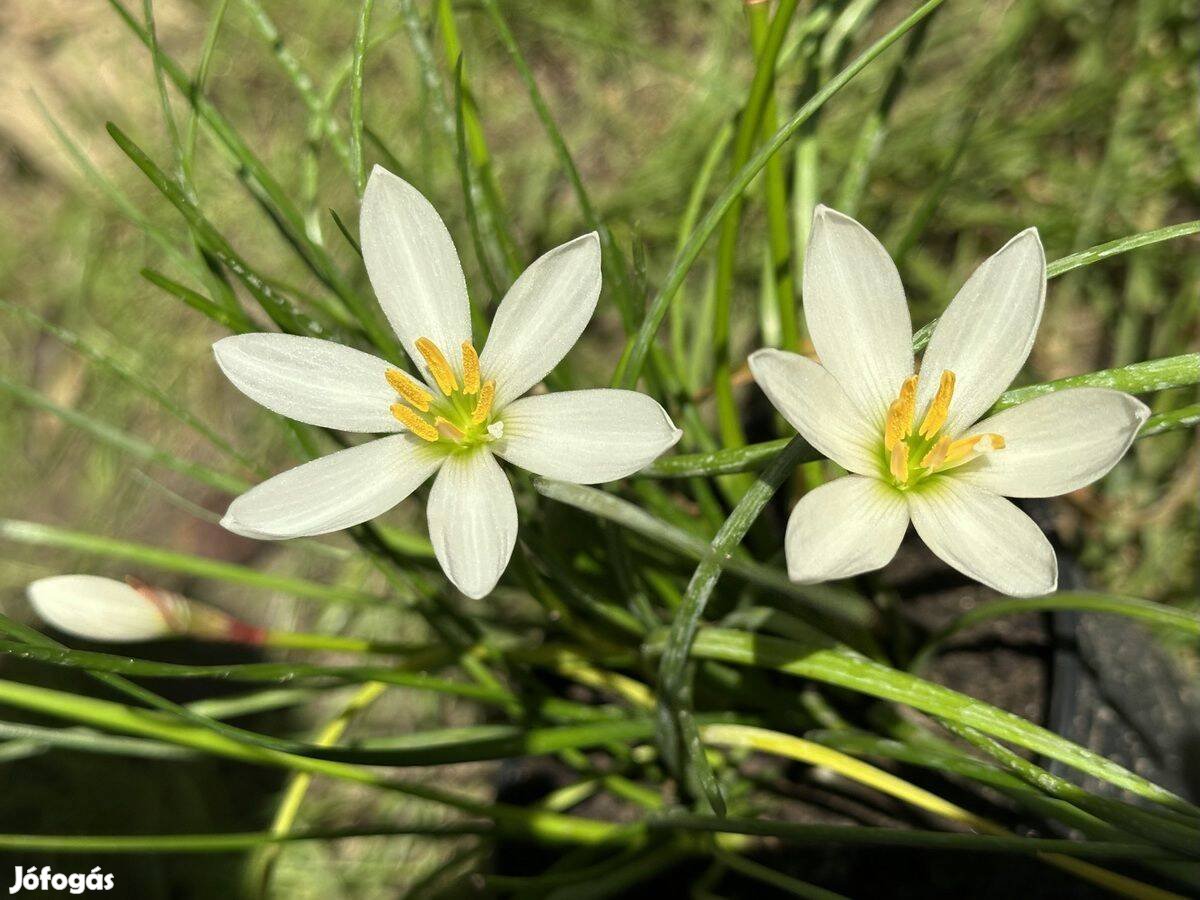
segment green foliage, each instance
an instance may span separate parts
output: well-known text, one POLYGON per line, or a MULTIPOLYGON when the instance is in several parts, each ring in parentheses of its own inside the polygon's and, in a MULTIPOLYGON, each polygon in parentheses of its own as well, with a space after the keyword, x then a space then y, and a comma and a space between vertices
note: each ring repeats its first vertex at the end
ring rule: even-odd
MULTIPOLYGON (((701 886, 763 884, 799 896, 838 896, 754 858, 763 842, 1022 854, 1129 897, 1199 889, 1200 809, 1143 776, 1020 715, 939 683, 930 672, 946 644, 971 627, 1016 615, 1068 610, 1144 621, 1195 666, 1198 394, 1200 140, 1194 130, 1196 38, 1177 3, 968 5, 852 3, 628 6, 423 2, 285 5, 219 0, 181 26, 162 4, 110 2, 121 54, 145 50, 145 64, 127 83, 134 102, 43 113, 79 182, 59 208, 0 239, 0 303, 9 353, 0 380, 8 468, 0 540, 12 597, 33 577, 65 570, 134 572, 226 606, 263 628, 252 662, 223 645, 199 663, 177 645, 113 652, 63 645, 25 626, 17 602, 0 621, 1 686, 0 766, 87 765, 100 776, 131 759, 169 768, 217 758, 285 776, 264 822, 153 834, 153 822, 113 820, 93 835, 54 821, 37 834, 0 834, 0 849, 32 853, 245 854, 249 895, 453 896, 473 874, 499 895, 615 896, 682 864, 701 886), (919 351, 956 283, 1009 233, 1037 223, 1053 260, 1046 322, 1023 382, 1000 398, 997 410, 1061 389, 1095 384, 1140 394, 1153 409, 1128 460, 1080 500, 1055 506, 1096 589, 1027 600, 989 599, 930 630, 897 613, 896 585, 875 575, 836 585, 795 585, 781 566, 782 511, 834 465, 766 413, 745 372, 746 354, 767 343, 806 351, 798 280, 812 208, 822 199, 854 213, 883 235, 911 289, 919 351), (405 362, 365 282, 353 213, 372 163, 405 175, 436 201, 466 259, 476 328, 524 265, 558 241, 594 228, 602 238, 605 286, 597 319, 579 349, 547 379, 553 386, 643 385, 685 429, 680 449, 625 482, 596 488, 521 479, 521 543, 496 593, 475 603, 448 588, 412 507, 343 535, 264 548, 223 536, 212 515, 263 475, 349 444, 346 436, 261 415, 218 376, 207 346, 226 333, 274 330, 336 340, 405 362), (749 759, 752 734, 894 765, 831 768, 865 808, 893 816, 897 797, 925 828, 789 823, 784 789, 796 770, 749 759), (438 767, 533 757, 549 759, 564 782, 529 805, 494 802, 494 769, 438 767), (543 872, 493 874, 485 857, 506 840, 554 846, 556 862, 543 872), (1078 786, 1007 746, 1057 761, 1122 794, 1078 786), (395 864, 372 863, 351 849, 370 842, 395 864), (229 683, 259 686, 229 699, 211 692, 229 683), (1018 837, 992 820, 1028 825, 1018 837)), ((220 769, 217 789, 236 795, 243 770, 220 769)))

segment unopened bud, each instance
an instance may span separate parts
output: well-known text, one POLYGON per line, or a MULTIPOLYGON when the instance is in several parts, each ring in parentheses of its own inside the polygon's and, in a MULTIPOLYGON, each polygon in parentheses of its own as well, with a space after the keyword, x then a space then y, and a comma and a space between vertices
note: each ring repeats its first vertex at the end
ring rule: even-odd
POLYGON ((189 599, 180 594, 150 585, 132 577, 123 582, 100 576, 78 574, 48 577, 29 584, 27 595, 36 613, 47 623, 61 631, 88 640, 102 642, 133 642, 185 635, 201 639, 261 643, 261 631, 209 605, 189 599))

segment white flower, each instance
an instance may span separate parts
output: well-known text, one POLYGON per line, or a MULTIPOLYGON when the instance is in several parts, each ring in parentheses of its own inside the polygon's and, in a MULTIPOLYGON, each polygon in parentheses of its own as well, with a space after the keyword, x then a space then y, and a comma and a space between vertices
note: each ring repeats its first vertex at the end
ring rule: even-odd
POLYGON ((436 473, 426 512, 431 540, 444 573, 465 594, 478 598, 489 593, 505 570, 516 540, 517 514, 513 491, 495 456, 542 476, 581 484, 616 480, 640 470, 677 442, 680 432, 656 400, 631 390, 582 390, 520 398, 550 372, 577 341, 593 313, 601 288, 600 245, 593 232, 543 254, 517 279, 499 305, 483 353, 474 351, 465 279, 451 237, 434 208, 415 188, 380 167, 374 168, 365 192, 360 219, 362 250, 369 277, 385 313, 422 379, 413 379, 381 359, 336 343, 275 333, 234 335, 213 346, 221 369, 243 393, 269 409, 302 422, 349 432, 400 432, 307 463, 268 480, 233 501, 222 523, 227 529, 257 539, 282 539, 321 534, 353 526, 385 513, 436 473))
POLYGON ((47 577, 31 583, 27 589, 27 596, 36 613, 47 623, 63 632, 92 641, 146 641, 186 633, 191 615, 189 602, 176 594, 156 589, 138 582, 128 583, 98 576, 78 574, 47 577))
POLYGON ((974 272, 942 315, 915 376, 910 317, 897 270, 882 245, 857 221, 827 208, 817 208, 804 266, 803 299, 809 333, 821 362, 773 349, 760 350, 749 359, 753 376, 776 408, 813 446, 851 473, 805 494, 791 514, 785 539, 789 576, 798 582, 817 582, 851 576, 883 567, 894 557, 910 520, 929 548, 950 566, 1006 595, 1035 596, 1055 590, 1058 562, 1049 542, 1034 522, 1005 497, 1049 497, 1075 490, 1103 476, 1121 459, 1149 414, 1145 405, 1125 393, 1084 387, 1047 394, 979 421, 1010 383, 1028 358, 1043 310, 1046 282, 1044 253, 1035 228, 1020 233, 974 272))

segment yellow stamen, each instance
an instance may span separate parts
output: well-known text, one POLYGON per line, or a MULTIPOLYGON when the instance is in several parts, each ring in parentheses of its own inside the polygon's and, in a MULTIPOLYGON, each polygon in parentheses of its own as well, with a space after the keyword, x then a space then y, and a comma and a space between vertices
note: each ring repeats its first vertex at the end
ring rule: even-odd
POLYGON ((899 442, 903 441, 910 431, 915 410, 915 399, 918 376, 914 375, 906 379, 902 386, 899 397, 889 406, 885 429, 885 447, 890 453, 899 442))
POLYGON ((480 388, 480 374, 479 357, 471 341, 467 340, 463 342, 461 346, 463 365, 463 393, 470 395, 476 394, 480 388))
POLYGON ((954 467, 969 461, 985 453, 1005 448, 1005 439, 999 434, 988 433, 969 436, 950 443, 945 459, 939 466, 944 469, 954 467))
POLYGON ((473 424, 481 424, 488 416, 491 410, 495 395, 495 381, 489 380, 483 384, 480 390, 479 398, 471 415, 471 420, 473 424))
POLYGON ((398 369, 389 369, 386 373, 386 380, 399 395, 411 405, 423 412, 428 412, 432 398, 430 393, 398 369))
POLYGON ((393 416, 410 431, 426 441, 435 442, 439 439, 438 429, 421 417, 412 409, 401 403, 395 403, 390 408, 393 416))
POLYGON ((904 427, 902 421, 903 413, 901 400, 897 399, 889 405, 885 428, 884 442, 885 448, 889 452, 905 438, 907 431, 904 427))
POLYGON ((908 446, 902 442, 897 444, 891 449, 890 458, 890 471, 893 476, 898 482, 903 483, 907 481, 908 477, 908 446))
POLYGON ((427 338, 422 337, 417 339, 415 346, 424 358, 432 376, 441 392, 447 396, 457 389, 457 381, 453 371, 443 354, 432 341, 427 338))
POLYGON ((936 469, 943 464, 947 456, 951 443, 951 439, 947 436, 942 436, 928 452, 924 456, 919 463, 920 467, 931 470, 936 469))
POLYGON ((946 370, 942 372, 938 390, 920 427, 920 435, 924 438, 930 438, 939 431, 946 422, 949 408, 953 396, 955 385, 955 376, 952 371, 946 370))
POLYGON ((437 416, 434 424, 437 434, 450 440, 457 442, 461 441, 465 436, 464 432, 448 420, 441 416, 437 416))

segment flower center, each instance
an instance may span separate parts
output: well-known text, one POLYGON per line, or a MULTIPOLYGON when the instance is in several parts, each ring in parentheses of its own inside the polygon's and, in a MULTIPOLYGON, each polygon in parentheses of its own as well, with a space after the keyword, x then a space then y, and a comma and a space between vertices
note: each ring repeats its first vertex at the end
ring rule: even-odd
POLYGON ((503 423, 490 421, 495 393, 495 382, 491 380, 481 383, 479 357, 470 340, 462 342, 462 384, 439 348, 428 338, 421 337, 416 342, 416 348, 420 352, 441 395, 437 397, 423 385, 397 369, 389 369, 386 373, 387 381, 402 399, 390 407, 393 416, 415 435, 431 443, 442 441, 453 446, 470 447, 497 439, 503 434, 503 423))
POLYGON ((1005 448, 1004 438, 998 434, 978 434, 952 440, 949 435, 942 434, 955 388, 955 374, 948 370, 942 372, 938 390, 918 428, 914 428, 918 374, 905 379, 898 398, 889 406, 884 433, 884 462, 896 487, 902 490, 912 488, 928 476, 954 468, 972 460, 985 453, 1005 448))

